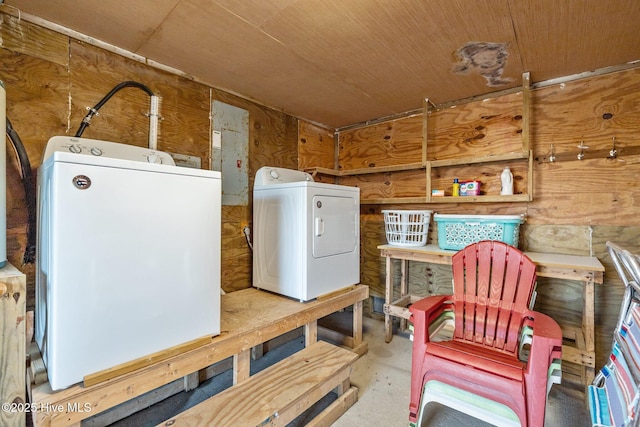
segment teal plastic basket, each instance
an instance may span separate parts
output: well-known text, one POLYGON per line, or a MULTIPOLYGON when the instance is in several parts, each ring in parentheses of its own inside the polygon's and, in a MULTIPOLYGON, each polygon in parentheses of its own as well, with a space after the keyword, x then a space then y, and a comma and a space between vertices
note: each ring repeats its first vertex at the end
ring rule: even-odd
POLYGON ((444 214, 434 214, 434 220, 437 224, 438 245, 441 249, 450 250, 458 250, 462 249, 470 244, 483 240, 494 240, 501 241, 515 247, 518 247, 520 225, 525 221, 524 215, 466 215, 444 214))

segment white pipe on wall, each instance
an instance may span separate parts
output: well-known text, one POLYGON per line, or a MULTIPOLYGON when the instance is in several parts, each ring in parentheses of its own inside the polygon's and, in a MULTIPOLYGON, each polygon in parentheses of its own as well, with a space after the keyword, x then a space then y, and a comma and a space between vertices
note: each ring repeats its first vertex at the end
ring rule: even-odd
POLYGON ((159 97, 155 95, 151 95, 151 102, 149 118, 150 119, 149 142, 149 149, 157 150, 158 123, 159 117, 159 97))

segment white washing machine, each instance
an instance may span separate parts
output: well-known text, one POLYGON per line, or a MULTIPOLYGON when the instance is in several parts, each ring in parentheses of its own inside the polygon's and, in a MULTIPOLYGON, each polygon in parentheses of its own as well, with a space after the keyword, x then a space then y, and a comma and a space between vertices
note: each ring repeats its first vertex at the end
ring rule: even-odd
POLYGON ((96 140, 60 136, 49 139, 38 175, 38 233, 36 267, 36 339, 46 365, 51 389, 57 390, 82 381, 83 377, 205 336, 220 334, 220 283, 221 177, 219 172, 177 167, 167 153, 128 145, 96 140))
POLYGON ((359 283, 360 275, 359 188, 315 182, 310 174, 299 171, 273 167, 263 167, 258 170, 254 181, 253 216, 254 237, 253 248, 253 286, 303 301, 308 301, 328 293, 359 283))

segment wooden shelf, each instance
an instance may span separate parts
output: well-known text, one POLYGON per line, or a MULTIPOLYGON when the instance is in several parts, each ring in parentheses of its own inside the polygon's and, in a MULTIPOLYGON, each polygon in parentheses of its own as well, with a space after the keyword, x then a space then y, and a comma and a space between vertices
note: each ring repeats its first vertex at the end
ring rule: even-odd
POLYGON ((360 203, 365 205, 382 204, 423 204, 427 202, 426 197, 422 196, 423 197, 408 197, 390 198, 368 199, 361 199, 360 203))
POLYGON ((520 160, 529 158, 529 152, 518 152, 516 153, 510 153, 472 158, 450 159, 438 160, 430 161, 429 163, 431 168, 446 167, 452 166, 467 165, 482 163, 496 162, 514 160, 520 160))
POLYGON ((506 202, 524 202, 531 201, 530 195, 526 194, 518 194, 516 195, 503 196, 499 195, 464 196, 454 197, 450 196, 438 197, 432 197, 429 203, 485 203, 489 202, 493 203, 506 202))
POLYGON ((310 420, 311 424, 330 425, 343 413, 357 401, 357 388, 351 387, 350 378, 353 363, 359 358, 357 354, 325 342, 319 341, 310 345, 275 364, 172 417, 160 425, 205 425, 209 426, 234 425, 258 426, 263 425, 286 425, 321 399, 332 389, 338 393, 338 400, 332 404, 331 410, 321 412, 310 420), (286 384, 287 392, 282 391, 283 384, 286 384))
POLYGON ((349 176, 380 173, 399 171, 422 169, 426 167, 422 162, 419 163, 415 163, 395 165, 383 166, 345 170, 338 170, 327 168, 318 167, 310 168, 306 168, 304 171, 309 173, 315 176, 317 174, 321 174, 339 177, 342 176, 349 176))
MULTIPOLYGON (((312 301, 301 303, 289 298, 252 288, 231 292, 221 296, 221 334, 210 338, 206 344, 101 383, 86 387, 79 383, 59 391, 52 391, 48 382, 30 386, 30 403, 36 408, 47 408, 33 413, 33 426, 79 426, 82 420, 134 399, 182 378, 194 374, 197 378, 200 371, 228 358, 233 357, 233 383, 238 384, 250 379, 251 353, 252 348, 303 326, 305 333, 305 347, 317 342, 319 319, 353 305, 352 338, 348 349, 360 355, 367 353, 367 343, 362 340, 362 319, 363 301, 369 297, 369 288, 364 285, 355 285, 339 293, 332 293, 312 301)), ((15 317, 10 325, 15 329, 15 317)), ((24 375, 21 387, 24 391, 24 375)), ((4 298, 8 302, 14 298, 4 298)), ((15 350, 10 354, 18 354, 15 350)))
MULTIPOLYGON (((476 157, 455 158, 428 160, 428 146, 427 123, 431 102, 426 98, 423 103, 423 135, 422 158, 421 162, 345 170, 318 167, 304 169, 314 176, 321 174, 335 177, 335 182, 340 183, 340 177, 385 173, 399 171, 426 170, 425 179, 426 189, 424 197, 362 198, 360 204, 367 205, 411 204, 468 203, 497 203, 528 202, 533 200, 533 157, 529 143, 530 105, 530 78, 529 73, 523 73, 523 80, 522 103, 523 102, 521 144, 512 146, 510 150, 517 150, 506 153, 485 155, 476 157), (432 197, 432 170, 439 168, 463 168, 464 166, 517 161, 520 166, 526 161, 526 184, 526 188, 518 188, 519 194, 508 196, 500 196, 493 187, 487 195, 456 197, 449 196, 439 197, 432 197)), ((443 185, 440 178, 437 185, 443 185)), ((411 192, 415 194, 415 187, 411 192)), ((496 165, 491 166, 494 170, 496 165)))
MULTIPOLYGON (((513 202, 528 202, 533 200, 533 156, 529 145, 530 105, 530 73, 524 72, 523 79, 522 104, 523 102, 521 143, 520 147, 512 147, 518 150, 500 154, 493 154, 476 157, 454 158, 428 161, 428 136, 425 131, 424 140, 424 148, 425 158, 423 159, 426 166, 426 175, 427 203, 490 203, 513 202), (525 194, 518 194, 510 196, 502 196, 493 193, 488 195, 455 197, 450 196, 438 197, 433 197, 431 193, 432 188, 432 170, 438 168, 452 168, 464 166, 502 162, 509 162, 514 160, 527 161, 526 181, 526 189, 519 189, 525 194)), ((429 102, 425 99, 423 116, 424 124, 423 129, 428 129, 427 123, 429 107, 429 102)))

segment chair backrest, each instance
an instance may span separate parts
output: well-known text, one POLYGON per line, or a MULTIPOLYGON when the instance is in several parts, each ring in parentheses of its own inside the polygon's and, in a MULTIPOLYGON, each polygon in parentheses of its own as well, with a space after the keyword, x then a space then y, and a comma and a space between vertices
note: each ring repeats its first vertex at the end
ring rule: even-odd
POLYGON ((640 295, 640 261, 636 255, 612 242, 606 242, 607 249, 613 261, 617 272, 625 287, 625 291, 616 327, 616 331, 620 330, 622 323, 631 303, 632 299, 637 299, 640 295))
POLYGON ((479 344, 513 354, 517 354, 523 313, 527 310, 534 291, 536 278, 536 266, 529 258, 516 248, 499 241, 483 241, 469 245, 452 256, 453 275, 453 299, 455 314, 455 327, 453 339, 479 344))
POLYGON ((608 251, 613 261, 618 274, 625 286, 625 291, 613 338, 613 346, 607 362, 603 368, 598 372, 588 390, 590 412, 593 426, 636 426, 640 425, 640 317, 640 257, 612 242, 606 242, 608 251))

